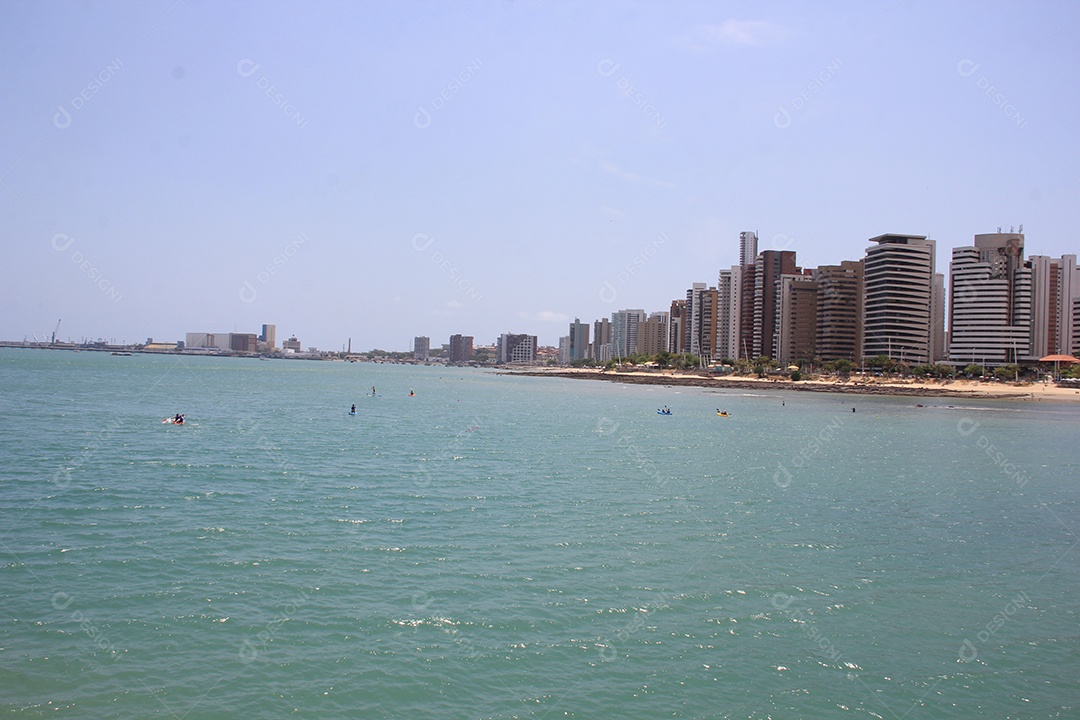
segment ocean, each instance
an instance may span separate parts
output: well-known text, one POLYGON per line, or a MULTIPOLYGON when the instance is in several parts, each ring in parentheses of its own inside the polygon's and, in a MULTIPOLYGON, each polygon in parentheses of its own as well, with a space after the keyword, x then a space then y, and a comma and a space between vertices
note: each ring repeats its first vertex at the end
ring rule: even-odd
POLYGON ((789 392, 755 393, 513 376, 466 368, 0 349, 0 711, 4 716, 66 718, 825 718, 1039 718, 1080 716, 1080 453, 1080 404, 900 398, 789 392), (161 424, 176 412, 188 413, 185 427, 161 424))

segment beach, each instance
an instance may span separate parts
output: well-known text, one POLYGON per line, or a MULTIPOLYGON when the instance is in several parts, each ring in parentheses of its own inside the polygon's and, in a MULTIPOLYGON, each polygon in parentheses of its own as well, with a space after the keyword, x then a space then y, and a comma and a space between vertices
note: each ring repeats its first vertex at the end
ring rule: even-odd
POLYGON ((871 395, 1012 400, 1032 402, 1046 400, 1080 402, 1080 389, 1059 387, 1051 383, 1011 383, 968 380, 945 380, 885 379, 878 377, 852 376, 845 380, 833 378, 794 381, 784 378, 764 378, 724 375, 674 370, 605 370, 597 368, 565 368, 556 367, 506 370, 508 374, 529 376, 558 377, 587 380, 602 380, 621 383, 732 389, 741 389, 839 393, 871 395))

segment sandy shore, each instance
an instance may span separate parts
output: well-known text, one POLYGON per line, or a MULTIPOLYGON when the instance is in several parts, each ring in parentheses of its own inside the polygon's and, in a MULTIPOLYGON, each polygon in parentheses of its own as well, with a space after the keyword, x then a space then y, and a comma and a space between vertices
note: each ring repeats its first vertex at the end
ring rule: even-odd
POLYGON ((893 380, 885 382, 879 378, 852 378, 846 381, 835 379, 798 381, 726 376, 672 370, 658 371, 629 370, 625 371, 607 371, 589 368, 530 368, 521 370, 506 370, 506 374, 609 381, 622 383, 755 390, 778 390, 920 397, 949 397, 979 399, 1004 399, 1026 401, 1053 400, 1080 402, 1080 389, 1060 388, 1052 384, 1036 383, 1018 384, 964 380, 938 381, 893 380))

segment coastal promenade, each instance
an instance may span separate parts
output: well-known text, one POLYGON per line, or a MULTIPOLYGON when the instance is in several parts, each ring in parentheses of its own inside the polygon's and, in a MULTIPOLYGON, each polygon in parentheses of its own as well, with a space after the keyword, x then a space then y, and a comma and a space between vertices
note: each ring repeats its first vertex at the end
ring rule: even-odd
POLYGON ((521 370, 507 370, 505 374, 545 377, 561 377, 585 380, 601 380, 620 383, 749 390, 817 392, 888 396, 942 397, 1028 401, 1050 400, 1080 402, 1080 389, 1059 387, 1051 383, 1021 383, 983 382, 970 380, 926 381, 856 377, 842 380, 836 378, 792 381, 785 379, 727 376, 681 371, 621 371, 584 368, 530 368, 521 370))

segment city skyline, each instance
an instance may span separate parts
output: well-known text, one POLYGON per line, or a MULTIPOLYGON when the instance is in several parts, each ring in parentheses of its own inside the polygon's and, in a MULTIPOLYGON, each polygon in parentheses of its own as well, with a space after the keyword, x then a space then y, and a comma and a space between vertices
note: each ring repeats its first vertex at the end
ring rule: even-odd
POLYGON ((758 250, 796 251, 801 266, 814 267, 862 257, 869 239, 885 233, 918 233, 936 241, 936 267, 948 268, 952 250, 977 235, 1024 226, 1030 251, 1053 257, 1075 252, 1080 221, 1080 153, 1069 121, 1080 100, 1070 74, 1080 57, 1071 36, 1080 12, 1072 3, 921 4, 880 2, 821 5, 685 3, 663 7, 646 3, 392 4, 163 3, 6 3, 0 10, 0 36, 10 73, 0 163, 2 338, 47 337, 62 317, 61 338, 180 339, 190 330, 254 333, 267 319, 312 347, 407 349, 418 332, 438 339, 465 332, 487 344, 506 333, 532 333, 552 347, 576 316, 587 322, 630 307, 661 313, 695 281, 715 285, 718 271, 738 264, 740 231, 758 231, 758 250))
MULTIPOLYGON (((675 298, 666 312, 622 308, 594 321, 594 337, 609 348, 603 352, 587 341, 589 327, 576 316, 567 335, 550 344, 539 341, 536 335, 502 333, 487 346, 496 348, 508 337, 532 337, 532 347, 554 349, 564 363, 579 359, 606 360, 634 354, 654 355, 661 350, 690 353, 712 359, 762 355, 785 362, 797 357, 867 357, 892 354, 894 347, 919 362, 972 360, 973 353, 952 347, 966 342, 969 327, 981 338, 970 347, 986 347, 984 339, 999 332, 990 328, 1004 322, 984 305, 999 293, 983 280, 973 286, 966 266, 979 247, 997 247, 1008 240, 1015 258, 1007 274, 1018 272, 1015 261, 1040 268, 1037 294, 1015 300, 1026 304, 1020 324, 1035 320, 1041 334, 1030 337, 1032 355, 1015 355, 1029 329, 1014 328, 1006 345, 1015 349, 1009 360, 1031 361, 1051 352, 1067 352, 1077 334, 1070 323, 1080 324, 1080 276, 1076 275, 1076 253, 1064 253, 1059 259, 1033 253, 1025 260, 1024 233, 1005 232, 974 234, 972 244, 954 247, 947 273, 935 272, 936 244, 932 238, 889 233, 869 239, 864 257, 812 268, 798 267, 794 251, 762 250, 755 258, 756 238, 752 231, 739 233, 739 258, 752 263, 719 269, 716 286, 693 281, 684 299, 675 298), (890 268, 897 261, 924 274, 927 307, 920 310, 921 300, 904 311, 895 298, 870 290, 884 304, 876 312, 861 291, 864 264, 889 247, 905 247, 912 243, 924 250, 905 249, 885 266, 890 268), (872 324, 876 313, 930 313, 921 322, 930 323, 923 329, 890 330, 867 326, 871 346, 862 346, 866 308, 872 324), (1052 294, 1075 311, 1051 305, 1052 294), (1050 329, 1052 315, 1067 325, 1050 329), (950 331, 956 312, 958 336, 954 339, 950 331), (649 332, 646 347, 639 342, 639 332, 649 332), (916 337, 926 332, 921 352, 916 337), (744 346, 742 354, 734 351, 735 341, 744 346), (791 293, 800 293, 805 299, 793 301, 791 293), (818 285, 824 290, 818 310, 818 285), (574 332, 581 332, 572 353, 574 332), (611 329, 601 333, 601 322, 611 329), (823 347, 813 347, 819 338, 823 347), (968 258, 957 266, 957 258, 968 258)), ((263 323, 259 333, 186 332, 182 344, 189 348, 214 348, 245 352, 274 350, 275 325, 263 323)), ((377 350, 411 353, 425 360, 430 348, 430 336, 414 336, 407 350, 391 347, 356 348, 357 354, 377 350)), ((449 353, 464 336, 456 332, 441 347, 449 353)), ((171 345, 174 341, 151 337, 154 346, 171 345)), ((308 345, 311 350, 336 353, 339 349, 308 345)), ((287 346, 300 351, 301 345, 294 334, 287 346)), ((353 352, 351 336, 339 350, 353 352)), ((1029 268, 1024 293, 1033 291, 1029 268)), ((894 267, 880 277, 889 284, 894 267)), ((998 358, 993 352, 980 352, 987 359, 998 358)), ((471 349, 473 336, 465 336, 471 349)), ((63 343, 62 333, 53 339, 63 343)), ((76 342, 94 342, 85 337, 76 342)))

